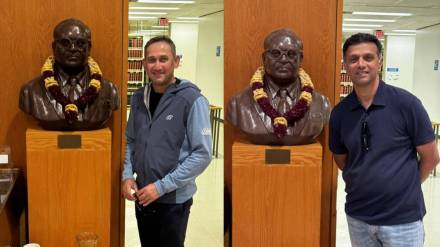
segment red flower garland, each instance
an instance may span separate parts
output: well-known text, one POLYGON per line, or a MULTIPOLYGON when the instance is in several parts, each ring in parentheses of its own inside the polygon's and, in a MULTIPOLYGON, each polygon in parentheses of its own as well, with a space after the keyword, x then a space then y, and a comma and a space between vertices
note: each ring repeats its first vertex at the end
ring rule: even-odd
POLYGON ((53 67, 54 59, 51 55, 46 61, 42 69, 42 76, 45 83, 45 87, 52 95, 56 101, 56 102, 61 104, 64 110, 63 112, 66 120, 69 124, 73 124, 78 118, 78 112, 79 110, 83 111, 86 107, 88 105, 94 102, 98 95, 101 86, 102 74, 96 62, 89 56, 88 61, 89 68, 91 72, 91 80, 85 92, 76 100, 72 102, 62 93, 58 83, 54 78, 54 72, 53 67))
POLYGON ((308 76, 303 69, 300 69, 299 74, 300 79, 301 83, 301 92, 299 100, 297 102, 290 110, 283 114, 274 109, 269 100, 267 94, 264 90, 264 84, 262 79, 264 75, 264 68, 260 67, 255 73, 251 80, 251 84, 254 94, 254 98, 257 102, 263 112, 271 118, 275 135, 279 138, 283 138, 286 134, 288 125, 293 125, 297 121, 304 117, 305 114, 309 109, 312 99, 313 88, 313 84, 308 76))

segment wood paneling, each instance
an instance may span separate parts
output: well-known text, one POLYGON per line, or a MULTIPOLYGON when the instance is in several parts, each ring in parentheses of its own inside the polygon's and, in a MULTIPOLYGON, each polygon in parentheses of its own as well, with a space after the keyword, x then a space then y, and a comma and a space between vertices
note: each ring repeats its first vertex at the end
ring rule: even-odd
POLYGON ((232 150, 233 163, 232 168, 233 213, 232 242, 234 247, 258 246, 262 247, 271 246, 301 246, 316 247, 320 245, 321 188, 322 146, 318 143, 308 145, 275 147, 238 142, 234 142, 232 150), (290 164, 265 164, 265 153, 266 149, 277 149, 290 150, 290 164))
MULTIPOLYGON (((225 0, 225 83, 224 100, 226 105, 230 97, 247 86, 252 75, 257 67, 261 65, 261 54, 263 50, 263 40, 268 33, 279 28, 288 28, 294 31, 302 38, 304 45, 304 60, 303 67, 310 75, 315 85, 316 90, 329 97, 330 101, 334 104, 337 77, 336 72, 340 65, 339 58, 337 52, 340 47, 341 30, 339 26, 342 12, 342 0, 285 1, 261 0, 243 0, 239 1, 225 0)), ((322 187, 322 194, 321 203, 322 207, 321 224, 321 246, 333 246, 332 231, 332 222, 334 222, 334 197, 336 196, 334 167, 331 154, 328 148, 328 129, 325 129, 318 139, 323 146, 322 187)), ((231 181, 231 149, 233 141, 240 135, 226 122, 225 127, 225 181, 230 191, 231 181)))
MULTIPOLYGON (((32 127, 35 123, 32 118, 27 116, 18 109, 18 97, 21 86, 25 83, 38 75, 43 62, 51 53, 52 32, 55 25, 64 19, 72 17, 83 20, 92 30, 92 47, 91 54, 99 64, 103 72, 104 77, 114 82, 121 91, 126 72, 126 43, 124 44, 127 34, 126 24, 128 0, 78 0, 74 1, 66 0, 19 0, 15 1, 3 1, 0 10, 0 36, 2 40, 0 44, 0 64, 2 71, 0 97, 3 101, 0 105, 0 144, 9 144, 12 148, 12 159, 16 166, 25 170, 25 132, 28 127, 32 127)), ((112 171, 111 175, 112 187, 112 213, 111 218, 112 246, 118 246, 120 242, 121 219, 120 214, 121 208, 120 185, 121 160, 122 148, 121 142, 122 136, 122 123, 126 122, 120 109, 114 115, 113 120, 109 124, 112 131, 112 171)), ((122 109, 125 109, 126 101, 122 101, 122 109)))
POLYGON ((111 133, 108 128, 94 131, 67 132, 47 131, 32 129, 28 129, 26 133, 27 172, 28 198, 28 219, 29 241, 50 247, 61 246, 72 247, 77 246, 75 237, 82 232, 92 232, 98 235, 99 246, 110 246, 111 170, 111 133), (81 135, 81 148, 71 149, 58 149, 58 136, 66 133, 70 135, 81 135))

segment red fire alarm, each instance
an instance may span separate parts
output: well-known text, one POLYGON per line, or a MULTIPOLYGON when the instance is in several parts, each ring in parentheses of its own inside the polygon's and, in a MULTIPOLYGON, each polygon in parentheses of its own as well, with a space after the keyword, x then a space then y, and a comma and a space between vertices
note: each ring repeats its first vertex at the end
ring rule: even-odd
POLYGON ((169 22, 170 21, 166 18, 160 18, 159 21, 158 25, 159 24, 161 26, 167 26, 169 22))

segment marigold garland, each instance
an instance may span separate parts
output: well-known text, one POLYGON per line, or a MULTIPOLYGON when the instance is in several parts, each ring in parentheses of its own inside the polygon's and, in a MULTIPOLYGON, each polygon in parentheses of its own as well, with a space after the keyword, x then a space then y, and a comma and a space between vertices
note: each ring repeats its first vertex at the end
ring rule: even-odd
POLYGON ((88 57, 88 65, 91 75, 91 79, 88 87, 82 95, 72 103, 61 91, 58 81, 55 79, 53 65, 55 60, 53 56, 49 56, 42 67, 41 71, 43 79, 45 84, 45 88, 50 92, 57 102, 61 104, 64 110, 63 112, 66 120, 69 124, 73 124, 78 118, 78 114, 79 110, 84 110, 88 104, 91 104, 96 99, 101 88, 102 73, 97 63, 93 59, 92 57, 88 57))
POLYGON ((279 138, 281 138, 285 136, 287 132, 287 127, 289 124, 292 125, 303 117, 308 110, 311 103, 312 102, 313 84, 308 74, 301 68, 299 70, 299 76, 301 84, 301 93, 299 98, 297 102, 290 110, 283 114, 283 115, 273 108, 269 101, 267 93, 264 90, 264 85, 263 81, 264 73, 264 67, 259 67, 256 71, 251 79, 251 84, 253 92, 254 99, 259 105, 263 112, 271 118, 274 131, 275 135, 279 138))

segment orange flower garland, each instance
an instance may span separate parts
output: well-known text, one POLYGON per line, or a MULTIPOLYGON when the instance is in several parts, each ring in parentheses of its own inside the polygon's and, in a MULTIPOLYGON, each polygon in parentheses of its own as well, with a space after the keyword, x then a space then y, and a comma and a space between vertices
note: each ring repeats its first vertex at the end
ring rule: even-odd
POLYGON ((287 126, 292 125, 297 121, 303 117, 308 110, 311 103, 312 102, 313 84, 308 74, 300 67, 299 74, 301 85, 301 93, 299 99, 295 105, 288 111, 282 115, 282 114, 275 110, 268 99, 268 95, 264 90, 264 85, 263 81, 264 73, 264 67, 259 67, 251 79, 251 84, 253 92, 254 99, 259 105, 263 112, 271 118, 274 131, 275 135, 279 138, 281 138, 285 136, 287 132, 287 126))
POLYGON ((55 79, 53 65, 55 61, 54 56, 49 56, 42 67, 41 71, 43 79, 45 84, 45 88, 50 92, 57 102, 61 104, 64 110, 63 112, 66 120, 69 124, 73 124, 77 119, 79 110, 84 110, 88 104, 91 104, 97 97, 101 87, 102 73, 97 63, 90 57, 88 59, 88 64, 91 75, 91 79, 88 87, 84 93, 76 100, 72 102, 62 93, 57 80, 55 79))

